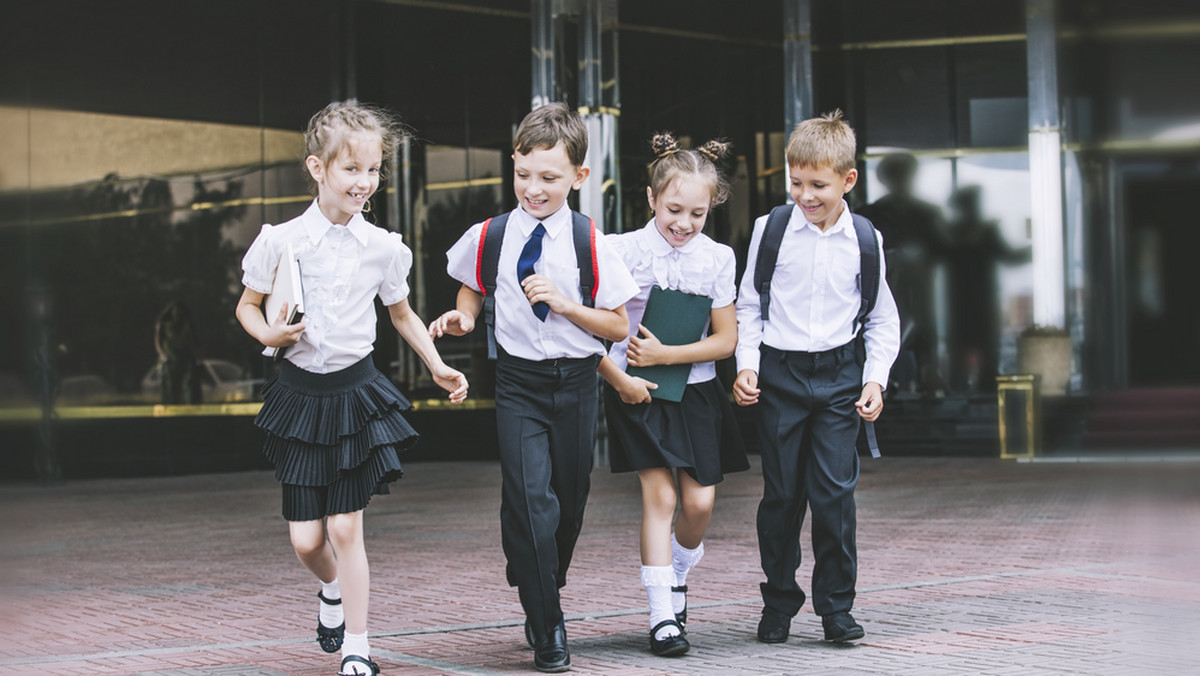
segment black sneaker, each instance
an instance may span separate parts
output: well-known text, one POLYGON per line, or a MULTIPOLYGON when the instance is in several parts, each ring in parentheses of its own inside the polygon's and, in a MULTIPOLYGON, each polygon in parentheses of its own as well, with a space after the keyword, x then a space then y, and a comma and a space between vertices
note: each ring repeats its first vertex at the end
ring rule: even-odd
POLYGON ((835 642, 847 642, 863 638, 865 634, 863 627, 856 622, 849 612, 840 612, 822 617, 822 622, 825 640, 835 642))

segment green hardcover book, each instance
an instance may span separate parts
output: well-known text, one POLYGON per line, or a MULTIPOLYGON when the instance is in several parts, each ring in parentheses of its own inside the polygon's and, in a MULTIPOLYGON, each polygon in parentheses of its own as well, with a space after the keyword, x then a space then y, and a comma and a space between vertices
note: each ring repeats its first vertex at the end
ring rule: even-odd
MULTIPOLYGON (((656 285, 651 290, 641 323, 665 345, 682 345, 697 342, 701 337, 710 315, 712 298, 662 288, 656 285)), ((645 367, 627 366, 627 373, 655 383, 659 387, 650 391, 652 398, 675 402, 681 402, 692 365, 688 364, 660 365, 645 367)))

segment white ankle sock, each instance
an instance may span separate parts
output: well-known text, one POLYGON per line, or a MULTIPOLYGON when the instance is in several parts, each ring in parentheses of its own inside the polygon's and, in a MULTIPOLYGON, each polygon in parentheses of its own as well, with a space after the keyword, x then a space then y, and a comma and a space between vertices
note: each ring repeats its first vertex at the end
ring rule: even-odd
MULTIPOLYGON (((641 566, 641 573, 642 582, 647 594, 650 609, 649 616, 649 624, 652 629, 661 622, 675 619, 675 615, 672 609, 670 589, 674 581, 674 572, 670 566, 641 566)), ((676 626, 667 626, 658 630, 655 635, 656 640, 662 640, 671 636, 676 636, 681 633, 676 626)))
MULTIPOLYGON (((702 542, 694 549, 689 549, 682 546, 677 540, 673 532, 671 537, 672 547, 672 566, 675 576, 675 586, 685 586, 689 571, 702 559, 704 552, 704 543, 702 542)), ((672 594, 672 602, 673 612, 678 613, 683 612, 687 598, 683 592, 672 594)))
POLYGON ((342 655, 343 659, 351 655, 357 655, 361 657, 369 659, 370 651, 367 633, 357 634, 352 634, 347 632, 344 638, 344 642, 342 648, 342 655))
MULTIPOLYGON (((336 604, 322 602, 320 604, 319 619, 321 625, 334 630, 343 623, 344 619, 343 607, 340 603, 336 604)), ((338 580, 327 583, 322 582, 322 596, 331 601, 336 601, 341 599, 340 589, 338 580)))

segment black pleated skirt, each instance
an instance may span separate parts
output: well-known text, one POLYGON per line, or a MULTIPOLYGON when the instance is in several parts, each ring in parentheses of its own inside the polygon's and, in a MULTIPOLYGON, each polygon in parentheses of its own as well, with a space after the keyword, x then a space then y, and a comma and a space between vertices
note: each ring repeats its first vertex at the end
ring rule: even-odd
POLYGON ((702 486, 714 485, 721 482, 724 474, 750 469, 743 442, 738 429, 731 404, 718 379, 714 378, 705 382, 687 385, 681 403, 653 399, 649 404, 628 405, 622 402, 618 393, 609 385, 604 385, 605 411, 609 436, 611 471, 615 473, 662 467, 683 469, 702 486))
POLYGON ((284 485, 284 516, 289 520, 307 520, 331 514, 355 512, 365 507, 372 494, 388 493, 388 484, 404 474, 398 454, 416 442, 419 435, 402 415, 413 406, 377 368, 369 355, 352 366, 327 374, 314 374, 283 360, 278 375, 263 384, 264 403, 254 422, 267 434, 263 453, 275 466, 275 478, 284 485))

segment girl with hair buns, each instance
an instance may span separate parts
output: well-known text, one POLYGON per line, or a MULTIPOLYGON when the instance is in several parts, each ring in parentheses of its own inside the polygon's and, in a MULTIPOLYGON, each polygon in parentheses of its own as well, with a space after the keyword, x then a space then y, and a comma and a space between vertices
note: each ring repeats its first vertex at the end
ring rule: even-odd
POLYGON ((306 134, 305 166, 317 197, 301 216, 279 225, 264 225, 243 259, 244 289, 235 314, 246 331, 266 347, 287 347, 278 375, 263 386, 264 404, 254 423, 266 432, 265 454, 275 464, 277 480, 282 484, 282 510, 297 558, 322 582, 316 640, 325 652, 343 651, 339 675, 379 674, 379 666, 371 660, 367 636, 369 573, 363 534, 363 510, 374 493, 387 493, 387 484, 402 475, 398 452, 416 442, 417 434, 401 414, 412 406, 371 360, 377 322, 374 298, 379 296, 396 330, 417 353, 454 404, 464 401, 469 387, 463 374, 445 365, 419 317, 409 308, 407 280, 413 255, 400 236, 369 223, 361 214, 379 185, 382 168, 401 132, 389 113, 350 101, 330 104, 311 118, 306 134), (276 317, 263 317, 262 300, 272 291, 277 265, 289 249, 300 261, 305 304, 303 321, 288 326, 286 304, 276 317))
POLYGON ((654 217, 640 230, 606 236, 626 263, 639 287, 639 294, 625 304, 633 329, 626 339, 613 345, 598 369, 606 382, 605 401, 613 472, 637 471, 642 490, 643 516, 640 535, 641 579, 649 600, 650 648, 655 655, 679 656, 691 649, 685 634, 687 575, 704 553, 703 539, 714 507, 715 487, 726 472, 743 471, 749 467, 727 394, 716 376, 715 361, 732 355, 736 346, 735 285, 735 258, 733 250, 701 233, 711 209, 728 199, 729 186, 716 163, 730 151, 728 143, 712 140, 697 149, 682 149, 670 133, 659 133, 651 140, 656 159, 651 166, 647 198, 654 217), (698 341, 683 345, 665 345, 641 323, 648 298, 654 285, 712 299, 708 325, 698 341), (655 383, 626 373, 626 365, 651 366, 670 364, 692 364, 681 403, 651 398, 655 383), (671 532, 678 501, 681 510, 671 532))

